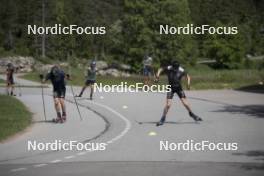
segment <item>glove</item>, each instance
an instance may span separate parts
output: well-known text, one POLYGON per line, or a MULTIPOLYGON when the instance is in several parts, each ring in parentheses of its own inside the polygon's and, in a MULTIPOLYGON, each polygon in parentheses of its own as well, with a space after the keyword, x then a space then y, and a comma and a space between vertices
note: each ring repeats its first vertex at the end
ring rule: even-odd
POLYGON ((158 83, 159 82, 159 78, 157 76, 154 80, 155 83, 158 83))
POLYGON ((40 74, 39 77, 42 81, 44 77, 44 75, 42 74, 40 74))
POLYGON ((68 74, 66 74, 66 77, 69 81, 70 79, 70 75, 68 74))

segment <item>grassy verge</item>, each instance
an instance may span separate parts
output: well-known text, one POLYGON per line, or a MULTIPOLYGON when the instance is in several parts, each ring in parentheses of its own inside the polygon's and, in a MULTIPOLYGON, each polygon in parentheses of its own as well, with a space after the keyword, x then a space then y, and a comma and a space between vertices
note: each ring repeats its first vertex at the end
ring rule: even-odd
MULTIPOLYGON (((249 69, 241 70, 215 70, 204 67, 206 68, 193 69, 195 68, 189 69, 188 68, 188 72, 192 78, 192 82, 191 86, 192 90, 211 89, 236 89, 247 86, 252 85, 259 85, 260 82, 264 82, 264 70, 249 69)), ((128 85, 137 83, 143 81, 143 77, 135 75, 128 78, 124 78, 120 77, 117 78, 108 76, 97 76, 97 83, 101 83, 106 85, 120 84, 120 82, 127 82, 128 85)), ((83 85, 85 79, 84 75, 84 71, 79 69, 72 69, 72 79, 73 79, 72 83, 75 85, 83 85)), ((34 81, 39 81, 38 74, 33 72, 25 75, 24 74, 23 78, 34 81)), ((167 82, 166 76, 162 76, 159 84, 166 84, 167 82)), ((263 84, 260 88, 264 88, 263 84)))
MULTIPOLYGON (((18 89, 19 85, 21 88, 41 88, 41 86, 35 85, 30 86, 32 85, 21 85, 15 84, 16 89, 18 89)), ((0 79, 0 87, 6 87, 6 81, 2 79, 0 79)))
POLYGON ((0 80, 0 84, 4 84, 5 82, 5 80, 1 79, 0 80))
MULTIPOLYGON (((192 77, 192 87, 195 89, 236 89, 247 86, 252 85, 258 85, 262 82, 264 81, 264 70, 258 71, 260 70, 251 69, 253 70, 209 70, 211 71, 203 70, 190 70, 190 74, 192 77)), ((264 89, 264 86, 261 87, 264 89)))
POLYGON ((31 122, 31 117, 32 115, 22 103, 18 100, 13 97, 5 95, 0 95, 0 141, 26 128, 31 122))
MULTIPOLYGON (((97 76, 97 83, 101 83, 104 85, 109 85, 120 84, 120 82, 127 82, 128 84, 128 85, 137 83, 143 81, 143 77, 137 76, 133 76, 126 78, 119 77, 103 76, 97 76)), ((72 79, 71 83, 74 85, 78 85, 81 86, 84 84, 85 80, 84 72, 82 70, 78 69, 73 69, 72 72, 71 79, 72 79)), ((40 82, 39 75, 39 73, 33 72, 29 73, 28 73, 22 76, 22 78, 36 82, 40 82)))

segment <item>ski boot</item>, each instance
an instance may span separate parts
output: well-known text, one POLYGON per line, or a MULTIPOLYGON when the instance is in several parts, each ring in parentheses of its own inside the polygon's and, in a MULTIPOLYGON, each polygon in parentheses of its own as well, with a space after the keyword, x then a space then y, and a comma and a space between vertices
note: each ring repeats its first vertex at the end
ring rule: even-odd
POLYGON ((163 115, 160 121, 156 123, 156 126, 160 126, 164 124, 165 120, 166 117, 164 116, 163 115))
POLYGON ((199 117, 192 112, 189 112, 190 117, 191 117, 196 121, 202 121, 202 118, 199 117))

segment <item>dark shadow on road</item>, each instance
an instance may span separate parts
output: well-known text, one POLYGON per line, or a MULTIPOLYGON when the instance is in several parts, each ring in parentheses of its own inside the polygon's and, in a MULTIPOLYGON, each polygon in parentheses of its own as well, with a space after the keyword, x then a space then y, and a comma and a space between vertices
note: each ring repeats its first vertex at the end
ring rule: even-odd
MULTIPOLYGON (((244 156, 251 157, 255 157, 255 160, 260 160, 264 161, 264 151, 262 150, 251 150, 253 151, 248 151, 243 153, 239 152, 241 153, 234 153, 231 155, 244 156)), ((245 164, 241 166, 243 169, 248 170, 264 170, 264 165, 263 163, 261 164, 254 164, 256 165, 249 164, 245 164)))
POLYGON ((203 98, 192 97, 190 96, 187 98, 192 99, 194 99, 195 100, 207 102, 217 104, 224 105, 228 105, 226 106, 232 105, 224 102, 223 102, 212 100, 207 99, 203 98))
POLYGON ((214 111, 212 112, 228 112, 234 114, 243 114, 254 117, 259 118, 264 118, 264 105, 257 104, 255 105, 251 105, 235 106, 224 106, 222 109, 214 111))
POLYGON ((262 157, 262 160, 264 160, 264 151, 262 150, 251 150, 253 151, 248 151, 243 153, 239 152, 240 153, 233 153, 233 155, 241 156, 242 154, 242 156, 255 157, 262 157))
POLYGON ((41 121, 34 121, 31 123, 52 123, 57 124, 52 120, 45 120, 47 121, 43 120, 39 120, 41 121))
POLYGON ((236 90, 241 91, 243 91, 253 93, 259 93, 263 94, 264 92, 264 85, 249 85, 251 86, 247 86, 236 89, 236 90))
POLYGON ((91 100, 91 101, 96 99, 94 97, 92 100, 89 98, 87 98, 83 97, 85 98, 76 97, 76 100, 81 100, 79 101, 86 100, 91 100))
MULTIPOLYGON (((168 122, 164 122, 164 124, 173 124, 177 125, 190 124, 198 124, 198 122, 180 122, 166 121, 168 122)), ((137 123, 141 125, 144 124, 149 124, 156 125, 157 121, 153 122, 155 121, 143 121, 145 122, 140 121, 136 121, 137 123)))

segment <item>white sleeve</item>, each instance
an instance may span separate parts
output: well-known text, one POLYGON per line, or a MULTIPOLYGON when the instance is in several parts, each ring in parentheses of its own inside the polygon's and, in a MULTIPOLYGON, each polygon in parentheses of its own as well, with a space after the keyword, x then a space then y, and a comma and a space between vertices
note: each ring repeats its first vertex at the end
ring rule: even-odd
POLYGON ((186 71, 181 67, 179 67, 179 71, 182 72, 186 71))
POLYGON ((172 68, 172 66, 170 64, 168 67, 167 65, 167 70, 171 70, 172 68))

